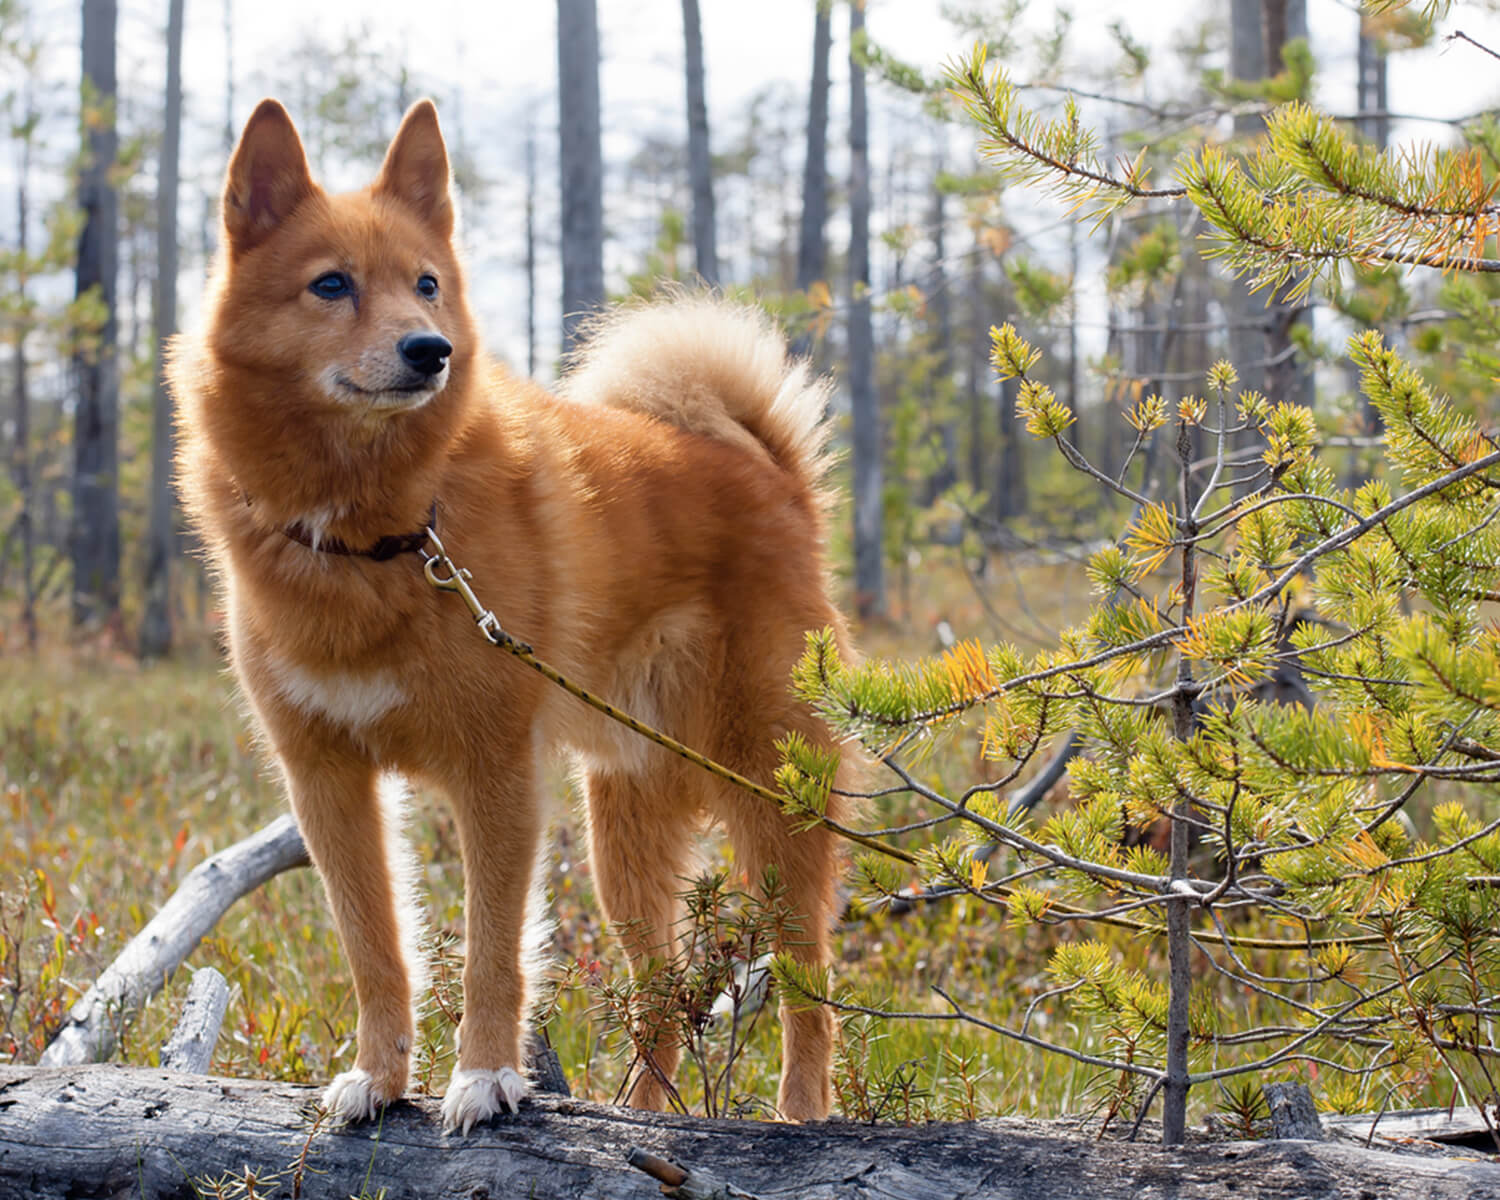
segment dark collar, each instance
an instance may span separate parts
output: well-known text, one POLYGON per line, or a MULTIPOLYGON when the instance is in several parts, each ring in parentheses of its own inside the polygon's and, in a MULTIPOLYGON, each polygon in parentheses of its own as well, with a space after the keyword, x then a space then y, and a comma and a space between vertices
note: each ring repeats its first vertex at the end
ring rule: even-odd
POLYGON ((434 499, 424 529, 400 535, 385 535, 368 547, 353 547, 339 539, 314 539, 313 535, 300 521, 283 527, 281 531, 287 538, 316 551, 337 555, 366 557, 379 562, 387 561, 402 554, 420 551, 426 542, 428 528, 436 529, 437 501, 434 499))

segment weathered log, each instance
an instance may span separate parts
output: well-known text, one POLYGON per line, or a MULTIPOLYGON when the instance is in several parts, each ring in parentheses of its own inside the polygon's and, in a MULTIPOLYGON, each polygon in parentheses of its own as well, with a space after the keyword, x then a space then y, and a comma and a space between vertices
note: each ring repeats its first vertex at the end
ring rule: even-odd
POLYGON ((659 1186, 626 1164, 632 1145, 695 1176, 768 1200, 1038 1200, 1164 1196, 1193 1200, 1389 1197, 1500 1200, 1500 1164, 1473 1159, 1366 1149, 1348 1142, 1199 1142, 1173 1148, 1102 1140, 1078 1124, 1002 1119, 960 1124, 873 1128, 845 1123, 796 1126, 648 1114, 544 1096, 461 1137, 442 1134, 438 1100, 418 1099, 392 1106, 381 1122, 339 1130, 320 1125, 312 1086, 202 1077, 114 1065, 54 1070, 0 1066, 0 1200, 80 1196, 190 1200, 205 1181, 255 1174, 261 1196, 416 1196, 429 1200, 513 1196, 542 1200, 651 1200, 659 1186))
POLYGON ((160 1056, 160 1064, 163 1069, 191 1074, 204 1074, 208 1071, 229 999, 228 985, 220 972, 212 967, 202 967, 195 972, 178 1021, 160 1056))
POLYGON ((104 1060, 113 1052, 120 1023, 132 1016, 169 978, 233 903, 279 873, 309 862, 301 835, 291 815, 283 815, 255 834, 210 857, 191 871, 165 905, 131 941, 84 996, 71 1008, 66 1021, 42 1055, 42 1066, 61 1067, 104 1060))

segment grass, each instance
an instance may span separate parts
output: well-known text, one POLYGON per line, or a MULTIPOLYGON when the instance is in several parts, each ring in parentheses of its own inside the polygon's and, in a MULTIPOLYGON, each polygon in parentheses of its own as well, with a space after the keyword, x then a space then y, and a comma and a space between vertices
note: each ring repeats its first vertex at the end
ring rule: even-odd
MULTIPOLYGON (((123 656, 49 648, 36 659, 0 657, 0 788, 11 818, 0 845, 0 1056, 34 1063, 68 1007, 197 862, 282 812, 280 788, 235 698, 232 682, 207 644, 166 663, 144 667, 123 656)), ((218 1073, 318 1082, 352 1064, 356 1014, 348 975, 315 874, 295 870, 238 903, 187 963, 216 966, 232 984, 231 1002, 212 1068, 218 1073)), ((1047 1116, 1106 1108, 1114 1082, 1065 1058, 1043 1055, 978 1029, 936 1021, 885 1022, 846 1018, 835 1072, 840 1109, 854 1120, 906 1120, 1002 1113, 1047 1116)), ((1005 928, 992 911, 954 900, 895 918, 882 914, 838 932, 836 982, 874 1005, 938 1014, 946 1008, 931 986, 941 985, 992 1021, 1015 1027, 1047 983, 1046 958, 1066 931, 1005 928)), ((555 828, 550 881, 561 979, 546 1028, 576 1094, 604 1102, 617 1098, 629 1066, 628 1043, 607 1010, 624 985, 623 959, 601 923, 575 815, 555 828)), ((867 653, 914 655, 936 649, 935 626, 945 620, 958 635, 1036 644, 1050 626, 1076 617, 1089 600, 1080 572, 1068 565, 992 569, 986 605, 956 568, 914 565, 921 592, 903 621, 864 634, 867 653)), ((436 971, 416 1055, 417 1088, 440 1093, 451 1070, 452 1031, 460 1006, 461 875, 455 831, 440 800, 419 796, 411 831, 422 862, 436 971)), ((779 1025, 769 1014, 750 1026, 728 1091, 711 1102, 719 1112, 769 1112, 779 1069, 779 1025)), ((188 983, 185 970, 121 1032, 119 1060, 155 1064, 188 983)), ((1086 1051, 1107 1053, 1105 1033, 1068 1027, 1057 1015, 1039 1009, 1032 1030, 1086 1051)), ((949 784, 982 769, 975 747, 959 743, 923 768, 949 784)), ((1253 996, 1214 996, 1222 1024, 1234 1028, 1260 1019, 1253 996)), ((685 1066, 680 1083, 685 1106, 701 1112, 706 1104, 705 1072, 685 1066)), ((1104 933, 1123 957, 1158 953, 1124 935, 1104 933)), ((723 1066, 723 1031, 707 1035, 706 1070, 723 1066)), ((726 850, 713 842, 707 862, 734 875, 726 850)), ((1217 1103, 1208 1089, 1197 1089, 1197 1110, 1217 1103)))

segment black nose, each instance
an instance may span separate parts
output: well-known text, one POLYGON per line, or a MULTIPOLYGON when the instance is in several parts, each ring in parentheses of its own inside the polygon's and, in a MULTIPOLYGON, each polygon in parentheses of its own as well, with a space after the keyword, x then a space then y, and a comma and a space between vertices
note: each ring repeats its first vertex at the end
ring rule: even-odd
POLYGON ((414 370, 425 376, 440 374, 453 350, 451 343, 439 333, 414 333, 406 335, 399 340, 397 348, 404 362, 414 370))

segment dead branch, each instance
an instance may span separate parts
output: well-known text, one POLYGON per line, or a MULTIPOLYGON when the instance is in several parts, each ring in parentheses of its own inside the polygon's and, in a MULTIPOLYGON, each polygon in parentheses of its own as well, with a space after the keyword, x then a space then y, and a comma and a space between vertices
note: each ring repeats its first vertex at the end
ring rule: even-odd
POLYGON ((194 869, 153 919, 136 935, 90 989, 71 1009, 67 1019, 41 1057, 41 1066, 60 1067, 100 1061, 112 1054, 120 1023, 130 1017, 160 989, 234 902, 286 869, 306 865, 309 860, 299 831, 291 815, 283 815, 255 834, 210 857, 194 869))

